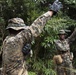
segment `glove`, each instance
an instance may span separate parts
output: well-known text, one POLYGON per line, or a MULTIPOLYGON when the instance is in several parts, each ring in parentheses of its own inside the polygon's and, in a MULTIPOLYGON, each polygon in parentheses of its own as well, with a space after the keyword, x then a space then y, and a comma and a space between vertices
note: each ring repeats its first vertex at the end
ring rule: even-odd
POLYGON ((25 45, 22 50, 22 51, 25 56, 29 54, 31 49, 31 44, 25 44, 25 45))
POLYGON ((51 6, 50 4, 49 10, 55 11, 53 12, 56 13, 62 8, 63 8, 63 7, 62 3, 57 0, 55 1, 54 2, 51 6))

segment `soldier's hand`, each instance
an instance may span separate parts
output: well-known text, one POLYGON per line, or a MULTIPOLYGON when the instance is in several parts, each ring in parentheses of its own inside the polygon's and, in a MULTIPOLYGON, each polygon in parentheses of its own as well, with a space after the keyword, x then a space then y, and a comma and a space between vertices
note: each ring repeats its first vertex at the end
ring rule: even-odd
POLYGON ((51 6, 50 4, 49 10, 54 11, 54 13, 57 13, 62 7, 63 9, 63 5, 62 4, 59 0, 55 0, 53 4, 51 6))

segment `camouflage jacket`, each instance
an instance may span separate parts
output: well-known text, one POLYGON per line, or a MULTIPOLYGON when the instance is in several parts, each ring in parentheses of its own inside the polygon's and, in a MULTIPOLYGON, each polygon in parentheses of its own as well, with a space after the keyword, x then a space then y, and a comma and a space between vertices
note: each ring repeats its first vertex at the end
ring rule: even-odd
POLYGON ((3 67, 3 74, 1 75, 20 75, 17 73, 19 73, 21 68, 23 68, 24 58, 22 51, 22 49, 25 43, 30 41, 32 38, 32 37, 36 37, 40 35, 39 34, 42 32, 43 28, 45 25, 47 21, 48 20, 49 20, 51 16, 50 15, 47 11, 46 13, 37 18, 32 24, 31 26, 27 26, 25 30, 23 30, 19 33, 16 35, 10 35, 6 37, 3 43, 2 47, 2 51, 3 55, 2 53, 3 67), (16 69, 16 74, 15 72, 16 69))
POLYGON ((63 51, 62 52, 66 51, 70 51, 70 45, 76 38, 76 28, 73 33, 70 35, 72 36, 70 36, 66 39, 62 41, 61 40, 57 40, 53 41, 55 42, 56 49, 59 51, 63 51))

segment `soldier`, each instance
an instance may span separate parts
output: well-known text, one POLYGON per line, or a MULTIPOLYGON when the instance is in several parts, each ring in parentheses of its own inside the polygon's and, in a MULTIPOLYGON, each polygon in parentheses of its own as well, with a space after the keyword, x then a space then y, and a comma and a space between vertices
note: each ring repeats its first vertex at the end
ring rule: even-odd
POLYGON ((42 31, 47 21, 48 20, 52 17, 54 13, 56 13, 61 7, 62 9, 62 5, 61 2, 59 2, 58 0, 54 2, 52 6, 51 6, 49 11, 39 17, 33 22, 31 26, 25 26, 24 21, 20 18, 13 18, 8 21, 8 25, 6 29, 9 31, 9 34, 5 39, 2 46, 2 60, 3 60, 2 62, 3 66, 2 64, 3 69, 2 71, 2 75, 28 75, 26 68, 24 66, 24 58, 22 49, 25 43, 29 42, 30 40, 31 42, 32 37, 36 37, 39 36, 39 35, 42 31))
POLYGON ((73 33, 72 33, 70 37, 69 35, 69 37, 65 39, 66 33, 64 30, 60 30, 58 36, 59 34, 59 40, 55 40, 55 42, 54 40, 57 51, 58 55, 55 55, 54 58, 55 62, 57 65, 57 75, 74 75, 73 71, 72 73, 73 65, 72 67, 73 54, 74 53, 70 52, 70 44, 75 40, 76 36, 76 28, 73 33))

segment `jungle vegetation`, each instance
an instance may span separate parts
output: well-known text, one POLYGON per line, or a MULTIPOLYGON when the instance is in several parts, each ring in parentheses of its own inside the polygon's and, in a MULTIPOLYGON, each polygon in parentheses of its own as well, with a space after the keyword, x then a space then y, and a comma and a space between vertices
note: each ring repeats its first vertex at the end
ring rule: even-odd
MULTIPOLYGON (((69 32, 67 36, 70 36, 76 26, 76 0, 60 0, 62 3, 64 7, 61 11, 59 11, 57 15, 52 17, 51 20, 48 21, 44 29, 44 30, 41 35, 32 41, 32 47, 33 53, 34 53, 32 58, 29 57, 29 55, 27 56, 25 61, 27 62, 27 66, 29 73, 29 75, 56 75, 55 69, 54 71, 55 65, 53 63, 53 57, 56 53, 55 47, 54 44, 54 39, 58 39, 58 35, 57 34, 59 29, 63 29, 67 30, 67 29, 71 31, 72 32, 69 32)), ((39 16, 49 10, 49 5, 53 3, 55 1, 53 0, 0 0, 0 48, 4 39, 7 35, 8 33, 5 28, 8 24, 8 20, 11 18, 18 17, 22 18, 25 22, 26 25, 31 25, 34 20, 39 16)), ((76 42, 75 40, 71 46, 71 50, 74 54, 74 59, 73 64, 75 69, 76 67, 76 42)))

